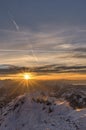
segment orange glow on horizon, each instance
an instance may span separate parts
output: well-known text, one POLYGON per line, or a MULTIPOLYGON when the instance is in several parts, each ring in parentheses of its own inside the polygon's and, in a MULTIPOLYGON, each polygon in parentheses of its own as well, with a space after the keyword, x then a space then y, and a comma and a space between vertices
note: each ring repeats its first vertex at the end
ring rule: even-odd
POLYGON ((71 73, 47 73, 43 74, 37 73, 38 74, 34 73, 27 73, 29 72, 25 73, 27 72, 23 73, 25 72, 18 74, 11 74, 13 75, 10 74, 5 76, 5 75, 0 76, 1 81, 2 80, 7 79, 11 79, 16 80, 14 79, 23 80, 62 80, 60 79, 67 80, 86 80, 86 74, 71 73))
POLYGON ((37 78, 35 79, 46 80, 62 80, 60 79, 67 80, 86 80, 86 75, 84 74, 70 73, 66 73, 56 74, 57 73, 48 75, 47 74, 45 75, 40 75, 34 78, 37 78))

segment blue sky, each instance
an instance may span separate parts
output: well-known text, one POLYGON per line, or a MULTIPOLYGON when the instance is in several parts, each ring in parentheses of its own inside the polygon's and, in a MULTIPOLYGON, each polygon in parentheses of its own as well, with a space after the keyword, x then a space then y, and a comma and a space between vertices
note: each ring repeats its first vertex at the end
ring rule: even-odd
POLYGON ((75 66, 80 65, 82 66, 86 64, 85 57, 86 59, 86 0, 0 0, 0 64, 11 64, 27 66, 30 65, 36 65, 53 64, 66 65, 68 66, 73 65, 75 66))
POLYGON ((23 26, 29 27, 34 29, 38 27, 39 25, 42 26, 44 24, 48 24, 65 25, 63 26, 70 25, 85 25, 86 23, 86 14, 85 16, 86 8, 86 1, 84 0, 53 0, 19 0, 0 0, 0 28, 12 28, 12 25, 10 24, 9 11, 13 17, 18 24, 22 27, 23 26))

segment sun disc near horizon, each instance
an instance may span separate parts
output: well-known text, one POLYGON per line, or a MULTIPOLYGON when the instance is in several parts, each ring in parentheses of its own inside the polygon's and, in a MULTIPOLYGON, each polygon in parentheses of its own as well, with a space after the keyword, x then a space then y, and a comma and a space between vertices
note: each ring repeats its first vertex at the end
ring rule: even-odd
POLYGON ((24 79, 27 80, 31 79, 31 78, 30 74, 24 74, 24 79))

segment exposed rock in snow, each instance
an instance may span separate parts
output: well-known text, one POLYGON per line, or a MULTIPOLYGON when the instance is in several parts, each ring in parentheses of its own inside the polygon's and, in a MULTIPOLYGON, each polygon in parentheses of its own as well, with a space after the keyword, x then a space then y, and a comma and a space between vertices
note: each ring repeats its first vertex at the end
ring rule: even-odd
POLYGON ((83 91, 77 91, 76 93, 76 91, 70 94, 71 95, 66 95, 66 99, 68 100, 70 104, 74 109, 79 108, 86 108, 86 93, 83 91))

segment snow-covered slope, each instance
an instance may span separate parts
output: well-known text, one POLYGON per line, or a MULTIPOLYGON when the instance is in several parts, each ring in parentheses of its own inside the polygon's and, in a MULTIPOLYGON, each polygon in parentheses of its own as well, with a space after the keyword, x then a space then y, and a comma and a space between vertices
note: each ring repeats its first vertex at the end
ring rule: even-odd
POLYGON ((86 130, 86 110, 85 108, 80 110, 80 109, 75 110, 71 107, 69 105, 67 101, 65 101, 62 99, 57 100, 56 98, 38 94, 34 93, 36 94, 29 94, 31 95, 26 94, 18 97, 10 103, 4 108, 1 109, 0 118, 0 130, 86 130))

